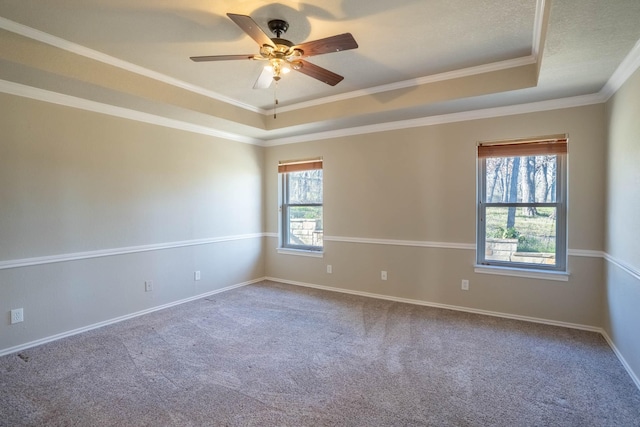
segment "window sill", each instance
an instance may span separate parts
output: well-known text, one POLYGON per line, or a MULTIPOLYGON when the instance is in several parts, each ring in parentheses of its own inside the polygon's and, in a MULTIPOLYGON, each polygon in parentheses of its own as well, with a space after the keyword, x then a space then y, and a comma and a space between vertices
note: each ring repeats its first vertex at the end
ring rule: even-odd
POLYGON ((544 271, 520 268, 504 267, 480 265, 475 265, 474 271, 477 273, 499 275, 547 280, 560 281, 568 281, 569 277, 569 272, 553 271, 544 271))
POLYGON ((302 256, 318 258, 323 258, 323 251, 316 251, 296 249, 286 248, 277 248, 277 253, 282 254, 289 255, 302 256))

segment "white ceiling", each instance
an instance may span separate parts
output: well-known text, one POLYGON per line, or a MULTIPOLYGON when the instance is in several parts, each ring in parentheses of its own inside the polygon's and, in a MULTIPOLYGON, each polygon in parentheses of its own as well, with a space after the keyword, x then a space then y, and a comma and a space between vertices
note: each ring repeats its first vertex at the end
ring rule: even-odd
POLYGON ((268 2, 248 0, 173 0, 0 0, 1 29, 0 79, 155 114, 242 135, 266 140, 315 132, 485 108, 585 95, 599 92, 640 38, 640 0, 553 0, 499 0, 322 0, 268 2), (267 21, 275 18, 288 20, 290 28, 284 37, 295 43, 351 32, 360 48, 313 57, 309 61, 346 77, 334 88, 297 72, 284 76, 277 89, 281 119, 237 119, 244 111, 266 117, 274 103, 274 85, 268 89, 251 89, 261 70, 262 63, 247 60, 203 63, 190 62, 189 56, 258 53, 257 44, 226 16, 226 12, 250 15, 268 34, 267 21), (49 45, 49 50, 29 45, 40 62, 54 62, 60 49, 133 71, 218 100, 225 100, 229 112, 219 113, 172 100, 168 94, 163 102, 121 87, 117 89, 82 76, 77 65, 70 70, 41 65, 12 51, 24 45, 22 37, 49 45), (490 70, 514 70, 525 63, 540 67, 537 83, 514 85, 508 90, 497 88, 417 101, 390 103, 405 92, 435 81, 449 80, 490 70), (320 118, 311 107, 303 119, 290 112, 318 105, 337 110, 342 100, 375 95, 382 106, 365 111, 352 111, 346 104, 342 113, 320 118))

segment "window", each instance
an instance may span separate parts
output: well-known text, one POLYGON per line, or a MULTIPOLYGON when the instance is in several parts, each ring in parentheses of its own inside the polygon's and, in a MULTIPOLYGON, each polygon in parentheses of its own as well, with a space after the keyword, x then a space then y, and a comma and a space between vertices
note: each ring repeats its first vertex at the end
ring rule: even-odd
POLYGON ((479 265, 523 268, 541 270, 566 271, 566 164, 567 142, 566 134, 532 139, 494 142, 478 144, 478 212, 477 261, 479 265))
POLYGON ((319 251, 323 250, 323 178, 322 159, 316 159, 280 162, 279 167, 282 189, 281 221, 282 220, 281 247, 286 248, 304 250, 319 251))

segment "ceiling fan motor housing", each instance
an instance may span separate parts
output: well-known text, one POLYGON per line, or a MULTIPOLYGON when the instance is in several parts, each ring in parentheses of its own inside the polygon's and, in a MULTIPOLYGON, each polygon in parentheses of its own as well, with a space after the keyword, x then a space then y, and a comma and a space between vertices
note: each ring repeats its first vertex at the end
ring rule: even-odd
POLYGON ((288 48, 293 46, 293 43, 290 41, 285 39, 279 38, 272 38, 271 40, 277 45, 282 45, 287 47, 288 48))

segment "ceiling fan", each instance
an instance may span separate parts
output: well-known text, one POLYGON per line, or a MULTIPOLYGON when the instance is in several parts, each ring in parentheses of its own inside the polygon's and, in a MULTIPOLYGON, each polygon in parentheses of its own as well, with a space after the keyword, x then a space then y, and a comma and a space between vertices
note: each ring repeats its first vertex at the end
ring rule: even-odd
POLYGON ((342 81, 344 77, 302 59, 311 56, 357 48, 358 44, 350 33, 346 33, 296 45, 280 36, 290 28, 288 22, 278 19, 270 20, 268 24, 269 30, 276 36, 270 39, 250 16, 228 13, 227 16, 232 20, 246 33, 257 42, 260 48, 258 54, 199 56, 189 58, 196 62, 217 61, 246 59, 268 61, 262 73, 254 85, 254 89, 268 88, 272 81, 279 81, 282 75, 293 69, 332 86, 342 81))

